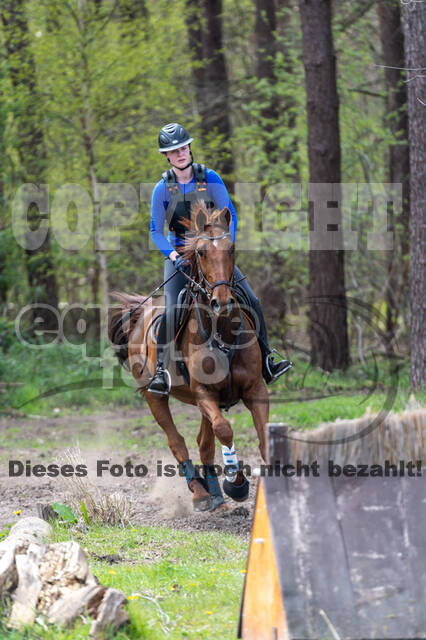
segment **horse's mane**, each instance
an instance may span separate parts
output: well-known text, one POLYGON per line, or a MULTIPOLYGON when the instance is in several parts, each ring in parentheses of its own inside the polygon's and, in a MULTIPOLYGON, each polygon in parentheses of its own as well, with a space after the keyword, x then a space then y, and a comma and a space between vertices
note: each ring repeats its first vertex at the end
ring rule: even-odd
POLYGON ((185 236, 184 247, 182 253, 183 258, 189 262, 191 266, 192 275, 196 273, 196 264, 195 251, 198 240, 201 234, 209 231, 208 227, 212 228, 216 227, 224 231, 229 231, 224 218, 224 210, 212 209, 207 208, 205 201, 201 200, 194 203, 191 207, 191 219, 181 219, 180 222, 189 231, 185 236))

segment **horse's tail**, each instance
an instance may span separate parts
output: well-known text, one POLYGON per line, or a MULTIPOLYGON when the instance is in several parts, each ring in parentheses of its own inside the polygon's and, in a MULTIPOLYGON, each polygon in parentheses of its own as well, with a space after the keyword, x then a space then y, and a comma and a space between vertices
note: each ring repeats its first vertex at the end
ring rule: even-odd
POLYGON ((144 309, 141 305, 145 298, 136 294, 128 294, 121 292, 113 292, 109 295, 121 303, 119 308, 110 318, 108 325, 108 335, 111 342, 114 346, 117 357, 122 366, 128 359, 128 346, 130 335, 134 328, 138 320, 143 313, 144 309))

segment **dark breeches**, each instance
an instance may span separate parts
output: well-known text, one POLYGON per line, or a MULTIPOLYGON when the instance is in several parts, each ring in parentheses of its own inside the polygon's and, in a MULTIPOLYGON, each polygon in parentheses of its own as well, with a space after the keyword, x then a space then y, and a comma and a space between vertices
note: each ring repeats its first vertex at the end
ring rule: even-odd
MULTIPOLYGON (((248 283, 247 279, 245 279, 238 283, 238 284, 243 290, 249 301, 249 304, 255 313, 255 319, 258 332, 258 338, 262 353, 265 351, 269 352, 267 333, 266 325, 260 303, 253 291, 248 283)), ((237 281, 244 276, 239 268, 235 265, 234 272, 235 280, 237 281)))
POLYGON ((179 293, 186 284, 188 282, 184 275, 176 270, 172 261, 166 258, 164 266, 164 281, 168 279, 173 273, 177 273, 170 281, 165 284, 164 288, 166 309, 159 327, 157 342, 157 361, 167 366, 167 354, 164 347, 174 339, 175 306, 176 306, 179 293))
MULTIPOLYGON (((164 346, 171 342, 174 338, 175 309, 180 291, 186 285, 187 280, 183 274, 178 272, 164 287, 166 302, 166 311, 160 324, 158 335, 157 352, 157 361, 167 366, 164 350, 164 346)), ((256 314, 259 334, 258 337, 262 353, 269 352, 266 327, 264 318, 259 301, 245 278, 238 284, 243 290, 249 301, 250 306, 256 314)), ((167 280, 176 270, 172 261, 166 258, 164 268, 164 280, 167 280)), ((243 276, 241 271, 236 265, 234 269, 235 280, 240 280, 243 276)))

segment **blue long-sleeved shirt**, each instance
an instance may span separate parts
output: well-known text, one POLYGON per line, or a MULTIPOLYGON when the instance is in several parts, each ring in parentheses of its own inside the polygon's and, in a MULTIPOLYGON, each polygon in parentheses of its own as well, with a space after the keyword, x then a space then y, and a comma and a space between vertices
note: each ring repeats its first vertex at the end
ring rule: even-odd
MULTIPOLYGON (((182 238, 177 238, 173 232, 169 231, 167 239, 164 234, 164 225, 166 218, 166 213, 170 200, 170 195, 163 178, 156 185, 153 191, 151 206, 151 217, 150 230, 153 241, 160 251, 167 257, 177 246, 181 246, 183 242, 182 238)), ((235 209, 224 184, 219 175, 213 170, 206 168, 207 195, 216 202, 219 209, 229 208, 232 217, 230 225, 230 231, 232 240, 234 243, 237 226, 237 218, 235 209)), ((192 192, 195 188, 195 177, 189 183, 185 184, 178 183, 178 187, 183 194, 192 192)))

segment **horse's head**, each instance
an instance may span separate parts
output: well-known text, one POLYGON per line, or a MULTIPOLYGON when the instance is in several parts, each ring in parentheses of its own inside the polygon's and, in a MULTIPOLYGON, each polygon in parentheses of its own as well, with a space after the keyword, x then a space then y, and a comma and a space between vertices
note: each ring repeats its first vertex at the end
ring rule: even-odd
POLYGON ((229 228, 231 217, 229 209, 209 211, 204 202, 197 202, 191 208, 191 219, 187 226, 192 233, 192 237, 186 246, 185 257, 190 260, 193 266, 193 273, 198 275, 199 282, 204 286, 207 292, 210 306, 216 315, 225 312, 230 313, 236 302, 232 289, 232 285, 234 266, 234 244, 231 239, 229 228))

